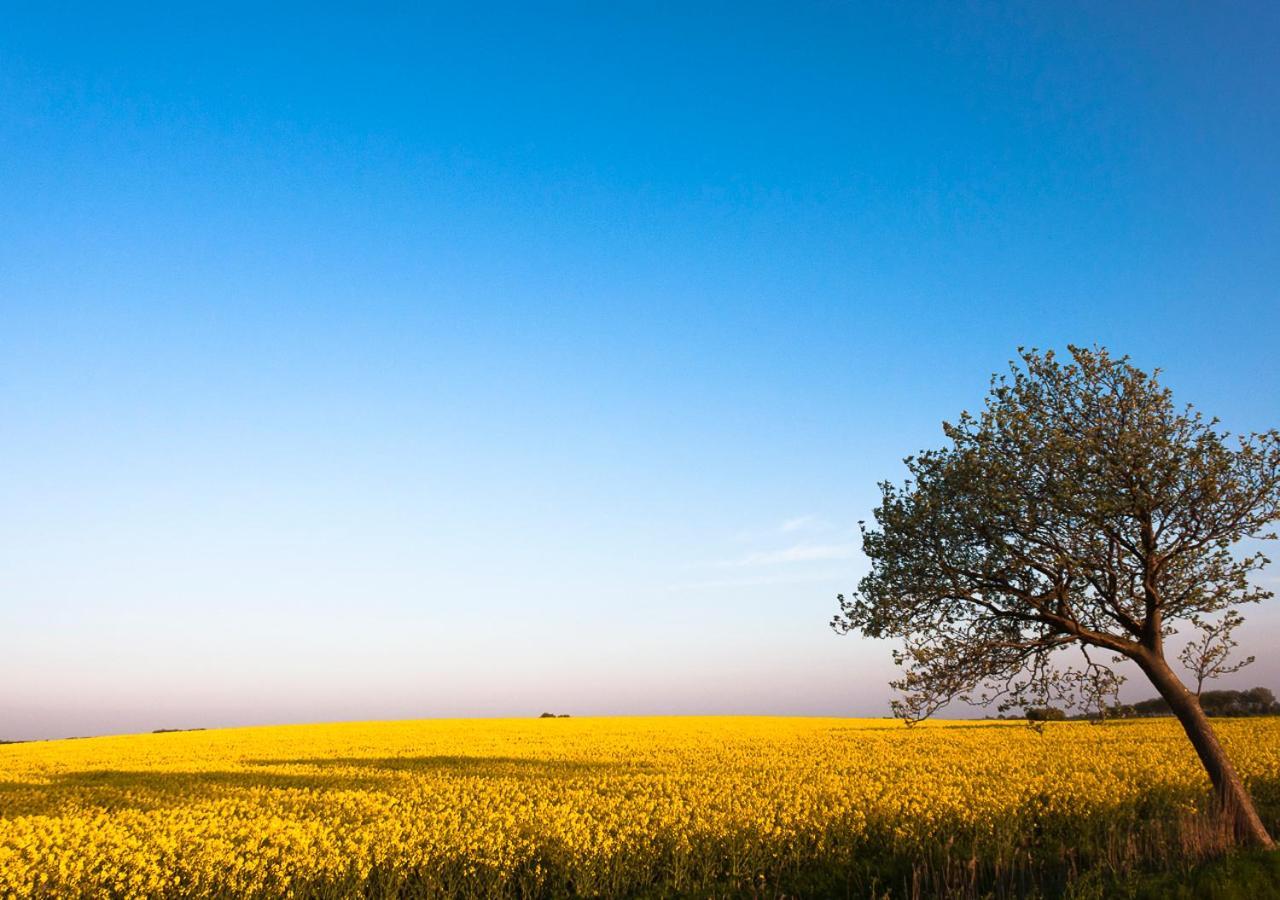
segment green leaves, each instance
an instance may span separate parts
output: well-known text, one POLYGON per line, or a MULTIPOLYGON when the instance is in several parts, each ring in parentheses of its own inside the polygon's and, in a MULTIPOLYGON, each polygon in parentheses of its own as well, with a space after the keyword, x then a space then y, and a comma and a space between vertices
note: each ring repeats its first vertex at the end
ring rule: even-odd
MULTIPOLYGON (((1271 598, 1248 577, 1267 563, 1261 554, 1237 558, 1231 550, 1242 538, 1271 538, 1270 527, 1280 516, 1280 435, 1275 430, 1234 439, 1190 407, 1179 407, 1157 378, 1100 348, 1071 347, 1065 361, 1051 351, 1023 350, 1007 375, 995 376, 983 410, 942 425, 949 444, 905 459, 910 478, 900 486, 884 482, 874 525, 863 528, 863 547, 873 566, 853 596, 841 599, 836 629, 898 639, 904 644, 901 713, 908 718, 926 715, 961 694, 1017 702, 1035 692, 1041 700, 1061 673, 1049 656, 1065 647, 1100 647, 1122 657, 1163 656, 1163 639, 1179 621, 1197 621, 1243 603, 1271 598)), ((1097 679, 1098 665, 1089 661, 1084 669, 1097 679)))

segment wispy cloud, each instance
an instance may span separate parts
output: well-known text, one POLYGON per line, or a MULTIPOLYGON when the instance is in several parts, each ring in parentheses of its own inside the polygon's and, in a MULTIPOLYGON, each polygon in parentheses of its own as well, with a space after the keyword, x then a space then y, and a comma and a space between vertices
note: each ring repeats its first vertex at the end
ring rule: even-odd
POLYGON ((815 516, 811 515, 805 515, 785 520, 779 527, 779 531, 783 533, 792 533, 812 526, 818 523, 815 516))
POLYGON ((818 515, 804 514, 784 519, 766 527, 740 531, 733 535, 732 540, 739 543, 757 543, 761 541, 776 539, 778 535, 790 535, 793 540, 805 539, 812 541, 823 539, 832 541, 834 535, 840 534, 844 530, 834 527, 832 523, 818 515))
POLYGON ((838 581, 846 576, 842 573, 826 571, 816 572, 805 572, 788 571, 780 573, 757 575, 746 575, 739 577, 698 581, 667 585, 667 591, 682 591, 729 588, 742 588, 803 583, 838 581))
POLYGON ((780 550, 756 552, 737 559, 720 563, 721 566, 734 568, 779 565, 817 561, 849 559, 854 555, 854 546, 850 544, 799 544, 780 550))

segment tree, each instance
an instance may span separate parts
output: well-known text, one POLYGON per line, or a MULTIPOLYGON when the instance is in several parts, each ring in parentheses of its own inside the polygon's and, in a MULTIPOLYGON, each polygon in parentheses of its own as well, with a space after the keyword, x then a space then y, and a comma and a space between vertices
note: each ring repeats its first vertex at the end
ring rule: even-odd
POLYGON ((1063 698, 1073 683, 1116 683, 1109 664, 1129 659, 1144 673, 1179 720, 1210 777, 1220 807, 1241 841, 1275 847, 1196 696, 1186 688, 1166 660, 1164 644, 1177 623, 1199 624, 1218 613, 1272 597, 1249 578, 1268 562, 1261 553, 1233 553, 1243 538, 1274 539, 1269 527, 1280 517, 1280 434, 1274 430, 1233 439, 1190 407, 1180 408, 1156 379, 1100 348, 1071 347, 1068 362, 1051 352, 1021 351, 1008 376, 994 376, 984 410, 943 425, 950 446, 906 458, 910 478, 901 486, 884 481, 873 527, 861 522, 863 548, 872 566, 852 596, 839 596, 840 612, 832 622, 836 630, 901 641, 895 660, 904 667, 894 711, 911 723, 953 701, 1043 707, 1063 698), (1065 649, 1079 650, 1082 666, 1063 668, 1057 662, 1065 649))
POLYGON ((1196 680, 1195 695, 1201 697, 1205 681, 1238 672, 1256 660, 1252 655, 1234 662, 1229 661, 1238 643, 1231 637, 1236 627, 1243 623, 1243 618, 1235 609, 1227 611, 1219 622, 1202 624, 1200 638, 1187 644, 1179 655, 1179 659, 1196 680))

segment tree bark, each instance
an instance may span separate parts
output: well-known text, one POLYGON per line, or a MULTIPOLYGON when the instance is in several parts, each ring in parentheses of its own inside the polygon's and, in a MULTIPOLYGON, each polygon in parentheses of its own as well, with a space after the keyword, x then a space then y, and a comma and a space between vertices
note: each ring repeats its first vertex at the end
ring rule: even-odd
POLYGON ((1275 844, 1261 820, 1243 782, 1218 739, 1196 696, 1189 691, 1161 656, 1149 652, 1136 660, 1180 722, 1197 753, 1212 782, 1222 813, 1230 821, 1237 841, 1274 850, 1275 844))

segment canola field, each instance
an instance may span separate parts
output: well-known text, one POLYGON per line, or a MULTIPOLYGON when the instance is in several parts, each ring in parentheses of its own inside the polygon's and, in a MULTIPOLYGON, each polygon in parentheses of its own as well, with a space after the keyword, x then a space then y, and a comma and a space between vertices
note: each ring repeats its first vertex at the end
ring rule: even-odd
MULTIPOLYGON (((1208 783, 1177 724, 1168 719, 1104 724, 1052 723, 1041 733, 1016 723, 937 722, 909 728, 892 720, 717 717, 418 721, 233 729, 0 745, 0 897, 583 896, 918 894, 949 885, 977 893, 983 883, 1023 891, 1097 867, 1141 864, 1145 855, 1167 853, 1206 803, 1208 783)), ((1217 721, 1218 728, 1273 828, 1280 815, 1280 719, 1217 721)))

